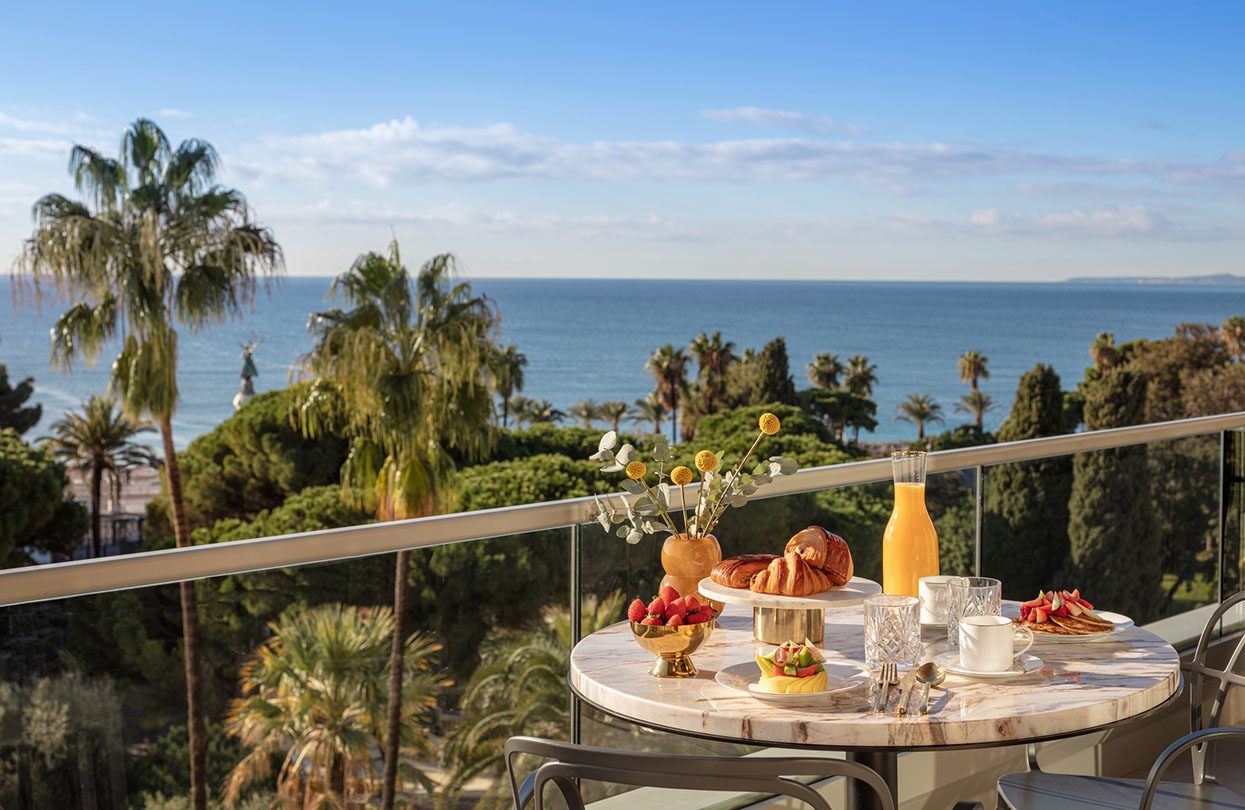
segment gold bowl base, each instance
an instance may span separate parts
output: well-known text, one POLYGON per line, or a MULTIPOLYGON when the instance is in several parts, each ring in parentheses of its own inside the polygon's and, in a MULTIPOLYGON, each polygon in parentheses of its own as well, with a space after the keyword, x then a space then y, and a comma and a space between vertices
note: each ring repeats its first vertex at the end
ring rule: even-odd
POLYGON ((694 677, 698 674, 698 670, 693 663, 690 656, 683 655, 679 656, 657 656, 649 674, 655 677, 666 678, 685 678, 694 677))

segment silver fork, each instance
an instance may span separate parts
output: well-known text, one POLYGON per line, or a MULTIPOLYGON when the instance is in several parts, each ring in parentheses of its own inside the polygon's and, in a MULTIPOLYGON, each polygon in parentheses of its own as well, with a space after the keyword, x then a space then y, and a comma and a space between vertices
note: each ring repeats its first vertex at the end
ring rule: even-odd
POLYGON ((889 689, 890 685, 896 683, 898 671, 896 662, 883 662, 880 669, 878 694, 876 702, 874 706, 874 712, 879 713, 884 712, 887 706, 889 697, 889 689))

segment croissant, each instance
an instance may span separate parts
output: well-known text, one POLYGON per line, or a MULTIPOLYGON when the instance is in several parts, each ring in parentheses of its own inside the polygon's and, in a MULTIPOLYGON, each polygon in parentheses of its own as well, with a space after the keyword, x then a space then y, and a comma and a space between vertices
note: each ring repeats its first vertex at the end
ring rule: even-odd
POLYGON ((819 526, 811 526, 794 535, 789 541, 784 552, 794 553, 811 566, 826 573, 835 587, 842 587, 853 577, 854 566, 849 547, 844 539, 819 526))
POLYGON ((768 566, 754 575, 749 584, 750 591, 760 593, 790 596, 806 596, 830 590, 831 580, 827 574, 811 566, 795 553, 789 552, 783 556, 772 560, 768 566))
POLYGON ((753 575, 768 566, 778 556, 771 554, 745 554, 723 560, 716 564, 712 570, 710 576, 714 582, 729 588, 744 589, 748 588, 753 575))

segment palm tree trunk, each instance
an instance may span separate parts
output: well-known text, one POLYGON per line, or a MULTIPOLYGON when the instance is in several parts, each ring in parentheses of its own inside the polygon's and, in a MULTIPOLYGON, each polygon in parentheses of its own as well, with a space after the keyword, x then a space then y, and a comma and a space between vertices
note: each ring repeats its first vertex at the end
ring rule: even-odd
POLYGON ((402 710, 402 694, 408 587, 409 550, 397 551, 395 563, 394 602, 394 627, 391 651, 388 691, 387 722, 384 757, 384 768, 381 801, 381 810, 394 810, 400 746, 400 725, 402 710))
POLYGON ((100 512, 103 469, 97 464, 93 464, 91 470, 91 545, 92 557, 97 558, 101 556, 101 517, 100 512))
MULTIPOLYGON (((193 810, 207 810, 206 759, 206 740, 200 671, 200 634, 196 582, 183 580, 180 585, 183 637, 184 663, 187 704, 187 723, 190 754, 190 785, 193 810)), ((180 548, 191 546, 190 530, 185 508, 180 470, 174 445, 170 416, 164 415, 158 418, 165 459, 166 480, 169 491, 176 545, 180 548)))
POLYGON ((919 441, 924 439, 924 420, 917 420, 918 433, 917 440, 919 441))
POLYGON ((671 409, 671 420, 672 426, 671 443, 675 445, 679 444, 678 423, 678 417, 677 413, 678 405, 677 400, 671 409))
POLYGON ((505 428, 507 427, 509 411, 509 397, 503 397, 503 414, 502 427, 505 428))

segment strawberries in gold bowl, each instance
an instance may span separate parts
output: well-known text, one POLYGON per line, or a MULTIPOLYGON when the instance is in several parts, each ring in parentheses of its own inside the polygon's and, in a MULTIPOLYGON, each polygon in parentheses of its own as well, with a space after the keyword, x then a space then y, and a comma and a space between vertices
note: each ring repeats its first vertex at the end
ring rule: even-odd
POLYGON ((715 615, 711 606, 702 602, 693 594, 683 597, 672 587, 666 586, 647 604, 637 598, 628 608, 628 616, 633 634, 640 646, 657 657, 650 674, 656 677, 683 678, 696 676, 698 672, 690 657, 709 637, 714 626, 715 615))

